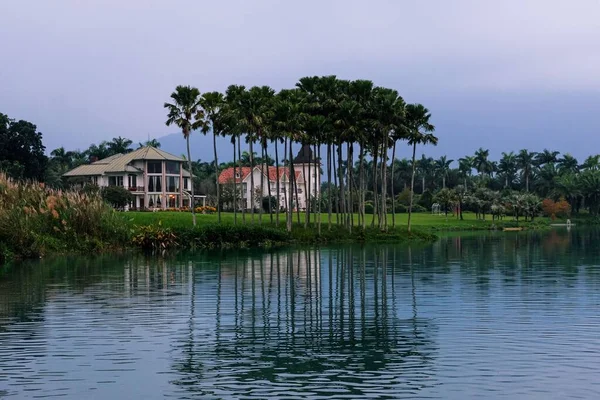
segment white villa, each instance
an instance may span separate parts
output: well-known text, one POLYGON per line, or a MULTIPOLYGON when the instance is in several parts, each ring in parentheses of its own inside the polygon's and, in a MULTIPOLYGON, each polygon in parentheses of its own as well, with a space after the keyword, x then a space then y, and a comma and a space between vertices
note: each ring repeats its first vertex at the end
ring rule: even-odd
MULTIPOLYGON (((254 176, 255 193, 260 190, 262 197, 268 197, 269 190, 268 181, 271 188, 271 195, 278 198, 278 203, 281 208, 287 209, 290 193, 292 193, 295 205, 295 191, 290 191, 291 186, 289 166, 270 166, 266 169, 261 165, 256 165, 253 170, 249 167, 243 167, 235 168, 235 182, 234 178, 234 168, 232 167, 222 170, 219 176, 219 186, 228 185, 234 186, 234 182, 238 184, 238 190, 241 190, 246 209, 251 209, 251 172, 254 176), (261 177, 264 173, 264 184, 261 190, 261 177), (280 190, 277 194, 277 180, 279 180, 280 190)), ((309 198, 318 197, 320 192, 321 178, 320 162, 314 158, 313 153, 309 145, 304 145, 294 160, 294 177, 298 192, 298 202, 297 207, 302 210, 306 209, 305 192, 309 194, 309 198)), ((256 208, 260 206, 261 199, 255 195, 256 208)))
MULTIPOLYGON (((79 177, 100 187, 115 186, 121 186, 130 191, 134 196, 134 200, 128 209, 160 209, 189 207, 191 196, 189 191, 191 188, 190 173, 183 169, 184 159, 154 147, 146 146, 125 154, 117 154, 110 157, 79 166, 64 174, 65 177, 79 177)), ((205 201, 206 196, 196 195, 196 204, 205 201)))

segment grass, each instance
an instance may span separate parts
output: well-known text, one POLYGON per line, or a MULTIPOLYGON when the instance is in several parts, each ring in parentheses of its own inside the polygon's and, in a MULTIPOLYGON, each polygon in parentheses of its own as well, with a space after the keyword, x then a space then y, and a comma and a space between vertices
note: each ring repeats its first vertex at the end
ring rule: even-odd
MULTIPOLYGON (((429 213, 417 213, 412 215, 412 224, 415 229, 424 231, 463 230, 486 230, 494 227, 517 226, 517 222, 510 216, 500 221, 492 221, 491 215, 487 215, 485 220, 478 220, 474 213, 463 213, 464 220, 458 220, 449 214, 447 219, 444 215, 433 215, 429 213)), ((161 222, 163 226, 178 228, 186 228, 191 226, 191 214, 184 212, 128 212, 122 214, 134 225, 152 225, 161 222)), ((214 214, 198 214, 197 219, 198 226, 213 225, 218 223, 218 216, 214 214)), ((549 224, 549 218, 540 217, 535 220, 533 224, 520 220, 518 224, 522 226, 540 227, 549 224)), ((396 228, 403 228, 407 226, 408 214, 396 214, 396 228)), ((234 213, 222 213, 222 224, 234 224, 234 213)), ((322 226, 323 232, 327 230, 327 214, 322 214, 322 226)), ((263 225, 270 225, 270 218, 268 214, 263 214, 263 225)), ((281 214, 280 219, 280 226, 285 228, 285 215, 281 214)), ((373 215, 367 215, 367 226, 370 226, 373 215)), ((251 216, 247 213, 245 224, 251 224, 251 216)), ((238 224, 243 224, 242 215, 238 214, 238 224)), ((392 216, 388 214, 388 224, 391 228, 392 216)), ((305 215, 301 214, 301 226, 303 226, 305 215)), ((359 219, 356 213, 353 218, 356 224, 359 219)), ((331 221, 336 225, 336 218, 334 214, 331 221)), ((258 224, 258 214, 255 214, 255 223, 258 224)), ((294 214, 294 224, 297 225, 297 218, 294 214)), ((313 214, 310 221, 315 222, 313 214)))

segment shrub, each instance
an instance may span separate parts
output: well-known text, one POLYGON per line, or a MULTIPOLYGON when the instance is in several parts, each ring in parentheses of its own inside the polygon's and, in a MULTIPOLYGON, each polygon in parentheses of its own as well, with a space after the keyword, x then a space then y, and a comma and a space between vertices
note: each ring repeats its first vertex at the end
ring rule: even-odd
POLYGON ((542 210, 546 216, 550 216, 553 220, 557 217, 565 218, 570 216, 571 212, 571 207, 569 203, 565 200, 561 199, 557 202, 555 202, 551 199, 546 198, 542 202, 542 210))
POLYGON ((103 199, 113 207, 118 209, 122 209, 126 206, 133 200, 133 196, 128 190, 123 187, 119 186, 109 186, 101 189, 101 195, 103 199))
POLYGON ((269 210, 273 210, 274 212, 277 208, 278 204, 277 198, 275 196, 271 196, 270 201, 270 207, 269 204, 269 196, 266 196, 262 198, 262 206, 264 211, 269 212, 269 210))
POLYGON ((365 214, 373 214, 374 212, 374 207, 373 202, 370 201, 366 201, 364 206, 365 212, 365 214))
POLYGON ((96 250, 100 247, 105 247, 125 244, 128 238, 128 228, 112 208, 106 204, 98 194, 90 195, 76 192, 47 189, 43 183, 31 182, 15 182, 0 173, 0 242, 4 242, 3 253, 11 252, 16 257, 38 257, 51 252, 82 251, 96 250))
POLYGON ((196 213, 205 214, 212 214, 216 212, 218 210, 214 207, 210 206, 201 206, 195 208, 196 213))

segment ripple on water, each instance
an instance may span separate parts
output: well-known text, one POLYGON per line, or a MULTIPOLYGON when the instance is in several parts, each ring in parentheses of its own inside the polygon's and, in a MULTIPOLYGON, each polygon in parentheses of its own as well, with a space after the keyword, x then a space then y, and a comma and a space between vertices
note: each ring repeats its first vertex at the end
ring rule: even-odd
POLYGON ((519 235, 490 240, 450 238, 419 250, 389 246, 306 249, 261 254, 245 253, 221 256, 183 255, 173 259, 105 258, 27 267, 0 280, 0 397, 127 398, 309 398, 313 399, 400 398, 600 398, 600 340, 596 332, 600 321, 600 268, 588 259, 581 244, 591 239, 574 237, 563 250, 544 246, 543 238, 528 242, 519 235))

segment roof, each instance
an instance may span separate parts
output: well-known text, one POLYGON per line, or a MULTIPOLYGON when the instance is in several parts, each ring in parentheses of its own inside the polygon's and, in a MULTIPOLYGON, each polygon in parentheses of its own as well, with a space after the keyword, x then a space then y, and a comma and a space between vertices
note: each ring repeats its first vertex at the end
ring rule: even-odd
POLYGON ((294 160, 294 163, 300 164, 305 163, 317 163, 318 161, 314 156, 310 145, 309 145, 304 144, 301 148, 294 160))
MULTIPOLYGON (((182 162, 186 160, 169 153, 151 146, 144 146, 130 153, 124 154, 117 154, 94 162, 90 164, 82 165, 64 174, 64 176, 80 176, 101 175, 109 173, 130 172, 142 172, 142 170, 129 164, 136 160, 157 161, 175 161, 182 162)), ((190 176, 189 172, 183 170, 183 176, 190 176)))
MULTIPOLYGON (((282 166, 278 167, 272 166, 268 166, 268 179, 273 182, 279 179, 289 176, 289 167, 284 167, 282 166)), ((232 166, 221 171, 218 180, 220 184, 234 183, 234 169, 232 166)), ((240 177, 235 180, 238 184, 239 183, 246 179, 250 173, 252 167, 237 167, 236 170, 240 177)), ((301 172, 299 171, 295 171, 295 177, 298 182, 300 182, 301 172)), ((260 166, 256 166, 255 168, 261 171, 264 169, 260 166)))

